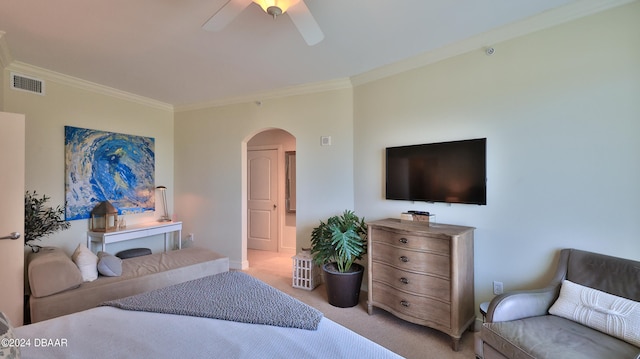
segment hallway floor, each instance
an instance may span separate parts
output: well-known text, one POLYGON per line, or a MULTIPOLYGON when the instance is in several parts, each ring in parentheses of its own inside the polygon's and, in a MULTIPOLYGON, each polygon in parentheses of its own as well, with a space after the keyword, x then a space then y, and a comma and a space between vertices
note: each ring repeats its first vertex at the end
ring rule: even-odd
POLYGON ((293 265, 293 261, 292 257, 296 254, 290 253, 264 251, 262 250, 247 249, 247 258, 249 262, 249 268, 283 276, 288 278, 292 278, 293 265))

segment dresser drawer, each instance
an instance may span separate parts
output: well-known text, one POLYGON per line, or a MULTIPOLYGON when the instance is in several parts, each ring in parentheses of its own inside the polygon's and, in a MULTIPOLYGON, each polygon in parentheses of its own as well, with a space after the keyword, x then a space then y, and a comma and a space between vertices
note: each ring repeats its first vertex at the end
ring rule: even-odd
POLYGON ((447 255, 450 253, 450 240, 444 238, 421 236, 398 232, 388 229, 375 228, 372 233, 374 241, 409 249, 413 249, 431 251, 441 253, 447 255))
POLYGON ((426 252, 419 252, 379 243, 374 243, 371 252, 372 260, 376 262, 383 263, 400 269, 432 274, 446 278, 450 278, 450 257, 426 252))
POLYGON ((442 278, 436 277, 404 271, 378 262, 373 262, 372 269, 373 280, 385 284, 394 288, 419 294, 424 295, 446 301, 450 300, 450 281, 442 278))
POLYGON ((373 285, 373 301, 387 306, 392 310, 402 314, 410 316, 425 321, 431 321, 448 328, 451 326, 450 315, 450 304, 419 296, 403 293, 383 284, 374 282, 373 285))

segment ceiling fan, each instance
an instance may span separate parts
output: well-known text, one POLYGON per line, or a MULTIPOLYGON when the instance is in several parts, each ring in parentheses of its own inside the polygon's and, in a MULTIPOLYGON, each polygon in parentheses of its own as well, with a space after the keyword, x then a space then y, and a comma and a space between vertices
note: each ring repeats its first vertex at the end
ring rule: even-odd
POLYGON ((312 46, 323 40, 324 35, 319 26, 310 12, 303 0, 230 0, 221 8, 202 26, 205 30, 212 31, 220 31, 225 27, 253 2, 261 6, 264 11, 275 18, 285 13, 289 14, 292 21, 297 28, 308 45, 312 46))

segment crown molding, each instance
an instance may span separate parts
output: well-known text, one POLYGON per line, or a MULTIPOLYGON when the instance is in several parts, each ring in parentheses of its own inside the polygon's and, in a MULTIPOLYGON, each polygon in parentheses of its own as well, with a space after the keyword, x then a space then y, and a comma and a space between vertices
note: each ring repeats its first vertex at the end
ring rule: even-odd
POLYGON ((583 0, 521 20, 457 42, 408 59, 404 60, 357 75, 351 77, 351 81, 354 87, 360 85, 438 62, 462 54, 539 31, 606 10, 638 1, 638 0, 583 0))
POLYGON ((18 61, 12 61, 6 69, 24 74, 33 76, 88 91, 129 101, 143 105, 163 110, 171 111, 175 110, 172 105, 152 99, 116 89, 67 75, 28 64, 18 61))
POLYGON ((8 46, 6 42, 5 32, 4 31, 0 31, 0 69, 3 69, 7 67, 13 60, 10 53, 8 46))
POLYGON ((343 78, 334 80, 312 83, 282 88, 271 91, 260 92, 256 93, 212 101, 193 104, 177 106, 174 107, 175 112, 180 112, 215 107, 266 100, 270 99, 287 97, 335 90, 344 89, 350 89, 353 87, 350 78, 343 78))

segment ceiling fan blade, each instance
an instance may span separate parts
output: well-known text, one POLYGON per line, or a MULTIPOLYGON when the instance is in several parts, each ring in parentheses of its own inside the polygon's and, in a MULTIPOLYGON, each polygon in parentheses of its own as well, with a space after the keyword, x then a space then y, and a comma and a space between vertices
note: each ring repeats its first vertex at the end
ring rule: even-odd
POLYGON ((204 23, 202 27, 208 31, 220 31, 225 27, 232 21, 246 8, 252 3, 252 0, 230 0, 204 23))
POLYGON ((297 28, 308 45, 311 46, 315 45, 324 39, 324 35, 319 26, 306 5, 303 0, 300 0, 298 3, 290 7, 287 11, 292 21, 297 28))

